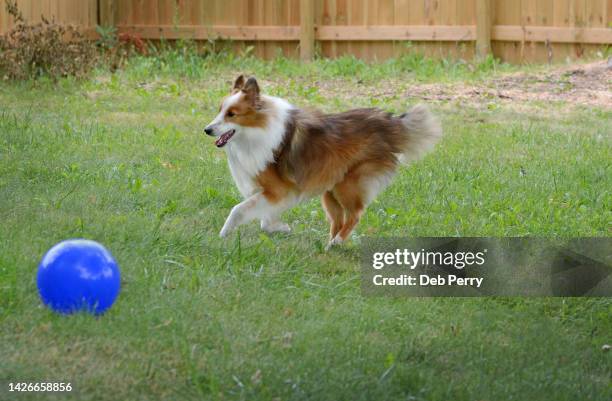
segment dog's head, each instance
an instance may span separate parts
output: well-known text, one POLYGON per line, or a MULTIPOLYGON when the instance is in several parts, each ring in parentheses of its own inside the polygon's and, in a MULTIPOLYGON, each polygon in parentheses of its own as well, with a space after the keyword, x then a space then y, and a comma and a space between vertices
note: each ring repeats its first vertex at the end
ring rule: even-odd
POLYGON ((266 121, 266 117, 262 109, 262 103, 259 86, 255 78, 251 77, 247 79, 241 74, 235 81, 229 96, 226 97, 221 104, 218 115, 214 118, 212 122, 205 127, 204 132, 208 135, 216 137, 215 145, 220 148, 226 145, 232 138, 241 136, 248 128, 261 128, 265 126, 266 121))

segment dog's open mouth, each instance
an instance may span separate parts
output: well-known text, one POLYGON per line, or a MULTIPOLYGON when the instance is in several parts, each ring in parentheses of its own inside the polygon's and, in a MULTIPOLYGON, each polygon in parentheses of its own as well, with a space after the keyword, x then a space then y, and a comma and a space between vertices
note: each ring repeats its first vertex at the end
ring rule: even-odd
POLYGON ((215 145, 220 148, 226 145, 231 138, 232 138, 235 133, 235 129, 232 129, 219 136, 215 142, 215 145))

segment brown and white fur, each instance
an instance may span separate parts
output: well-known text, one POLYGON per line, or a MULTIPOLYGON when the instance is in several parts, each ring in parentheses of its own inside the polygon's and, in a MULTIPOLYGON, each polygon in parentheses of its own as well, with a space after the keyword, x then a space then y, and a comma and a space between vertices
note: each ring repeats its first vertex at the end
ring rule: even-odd
POLYGON ((205 129, 206 134, 217 137, 216 145, 226 150, 231 173, 244 200, 233 208, 219 234, 223 238, 240 225, 256 219, 261 220, 261 228, 269 232, 290 230, 289 226, 280 220, 281 213, 304 199, 320 195, 330 226, 330 236, 327 248, 345 241, 354 229, 367 205, 389 184, 401 162, 416 160, 433 147, 442 134, 439 124, 424 105, 417 105, 408 112, 397 117, 378 109, 356 109, 336 114, 326 114, 298 109, 283 99, 261 94, 257 81, 252 77, 246 80, 241 74, 236 80, 229 96, 223 100, 218 115, 205 129))

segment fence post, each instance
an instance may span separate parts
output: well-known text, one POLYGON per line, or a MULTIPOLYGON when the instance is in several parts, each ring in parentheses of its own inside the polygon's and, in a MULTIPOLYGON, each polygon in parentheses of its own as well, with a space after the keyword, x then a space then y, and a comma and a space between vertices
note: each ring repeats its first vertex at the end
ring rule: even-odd
POLYGON ((314 56, 315 40, 315 28, 314 24, 315 16, 314 0, 300 0, 300 56, 301 60, 306 61, 312 60, 314 56))
POLYGON ((115 0, 97 0, 98 14, 98 25, 105 27, 111 26, 115 26, 115 15, 116 7, 115 0))
POLYGON ((492 18, 492 7, 491 0, 477 0, 476 3, 476 53, 479 58, 485 58, 491 53, 491 40, 492 18))

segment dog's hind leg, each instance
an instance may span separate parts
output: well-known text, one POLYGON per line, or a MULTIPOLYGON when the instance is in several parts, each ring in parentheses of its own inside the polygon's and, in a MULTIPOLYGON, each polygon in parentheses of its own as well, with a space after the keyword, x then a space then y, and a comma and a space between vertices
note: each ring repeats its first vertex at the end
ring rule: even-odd
POLYGON ((366 163, 362 164, 347 173, 343 180, 333 188, 332 193, 334 197, 342 208, 344 213, 342 226, 339 230, 330 240, 326 248, 328 249, 335 245, 340 244, 346 241, 358 223, 366 207, 390 182, 395 173, 395 163, 392 161, 385 163, 386 162, 366 163))
POLYGON ((334 197, 342 208, 343 212, 342 224, 339 230, 330 239, 326 249, 328 249, 335 245, 343 243, 349 236, 359 221, 364 209, 364 195, 360 184, 358 175, 351 174, 347 174, 344 180, 335 186, 332 191, 334 197))
POLYGON ((328 191, 323 194, 322 199, 322 204, 329 222, 330 222, 330 236, 329 241, 333 240, 340 230, 344 222, 344 210, 331 191, 328 191))

